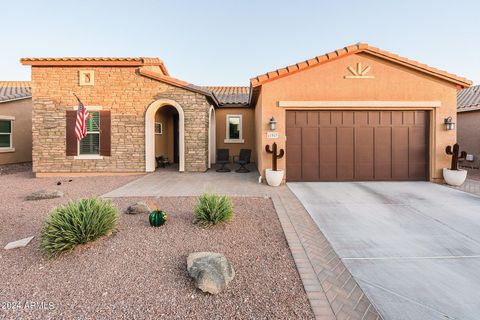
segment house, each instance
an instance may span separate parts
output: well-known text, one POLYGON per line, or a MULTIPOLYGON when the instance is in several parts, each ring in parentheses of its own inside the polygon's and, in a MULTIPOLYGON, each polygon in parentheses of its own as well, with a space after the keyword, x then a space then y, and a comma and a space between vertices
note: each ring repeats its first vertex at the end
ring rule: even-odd
POLYGON ((7 164, 28 162, 32 161, 32 100, 31 96, 30 83, 25 81, 0 81, 0 165, 7 164))
POLYGON ((252 78, 249 87, 202 87, 171 77, 163 62, 156 58, 23 58, 21 63, 32 67, 33 109, 33 169, 37 176, 62 175, 132 174, 155 171, 155 156, 161 154, 178 163, 179 171, 205 171, 214 164, 216 148, 229 148, 231 154, 237 154, 240 148, 253 149, 253 158, 261 175, 271 166, 271 156, 264 148, 274 142, 285 151, 285 156, 279 160, 278 168, 286 170, 286 181, 386 180, 433 180, 442 178, 441 169, 449 165, 449 157, 444 151, 446 146, 456 141, 456 130, 446 130, 444 120, 449 117, 456 118, 456 92, 471 85, 469 80, 365 44, 360 43, 252 78), (87 138, 77 143, 73 133, 77 103, 73 93, 79 96, 92 116, 89 121, 87 138))
MULTIPOLYGON (((457 98, 457 122, 458 142, 462 150, 464 150, 478 158, 480 155, 480 86, 476 85, 467 89, 459 90, 457 98)), ((478 162, 478 159, 473 159, 477 162, 478 162)))

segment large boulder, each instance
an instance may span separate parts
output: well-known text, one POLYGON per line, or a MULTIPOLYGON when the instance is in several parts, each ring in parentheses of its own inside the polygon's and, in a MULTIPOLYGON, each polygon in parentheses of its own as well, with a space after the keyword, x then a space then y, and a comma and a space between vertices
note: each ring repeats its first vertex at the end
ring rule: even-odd
POLYGON ((190 254, 187 258, 187 270, 190 276, 195 279, 195 283, 196 287, 203 291, 212 294, 217 294, 224 290, 235 275, 235 271, 230 263, 223 254, 211 252, 196 252, 190 254))
POLYGON ((138 202, 129 206, 126 211, 127 214, 147 214, 151 212, 151 210, 148 205, 147 203, 142 201, 143 202, 138 202))
POLYGON ((41 190, 34 192, 30 194, 25 198, 28 200, 37 200, 50 199, 62 197, 64 193, 58 190, 57 190, 51 189, 53 190, 41 190))

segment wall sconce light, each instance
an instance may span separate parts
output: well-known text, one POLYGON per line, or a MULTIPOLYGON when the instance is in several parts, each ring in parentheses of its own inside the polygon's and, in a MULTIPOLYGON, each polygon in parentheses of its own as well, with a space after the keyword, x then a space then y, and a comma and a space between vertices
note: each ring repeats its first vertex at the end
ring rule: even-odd
POLYGON ((273 116, 272 116, 270 120, 269 119, 269 124, 270 130, 274 130, 276 129, 276 125, 277 121, 275 120, 273 116))
POLYGON ((452 117, 448 117, 444 119, 444 123, 446 131, 447 130, 454 130, 455 128, 455 123, 452 121, 452 117))

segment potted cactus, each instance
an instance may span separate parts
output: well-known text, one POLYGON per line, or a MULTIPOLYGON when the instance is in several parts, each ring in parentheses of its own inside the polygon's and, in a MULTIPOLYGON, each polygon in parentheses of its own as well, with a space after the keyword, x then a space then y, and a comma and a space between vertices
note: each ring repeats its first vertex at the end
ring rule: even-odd
POLYGON ((452 146, 447 146, 446 151, 447 154, 452 156, 451 164, 451 168, 444 168, 443 173, 444 179, 447 184, 454 186, 459 186, 463 184, 466 179, 467 175, 467 171, 458 168, 458 161, 464 159, 468 154, 464 151, 459 152, 459 146, 457 143, 452 146))
POLYGON ((282 149, 281 148, 279 152, 277 152, 277 145, 275 142, 272 144, 272 148, 270 148, 270 145, 266 145, 265 149, 267 153, 273 154, 272 155, 272 168, 270 169, 266 169, 266 178, 268 185, 273 186, 279 186, 283 180, 284 172, 283 170, 278 170, 277 167, 277 160, 283 157, 284 155, 284 150, 282 149))

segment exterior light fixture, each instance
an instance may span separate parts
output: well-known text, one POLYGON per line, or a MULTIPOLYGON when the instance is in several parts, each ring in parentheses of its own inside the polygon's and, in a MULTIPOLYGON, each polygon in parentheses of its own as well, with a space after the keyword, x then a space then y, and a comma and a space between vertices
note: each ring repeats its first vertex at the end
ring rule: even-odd
POLYGON ((452 117, 448 117, 444 119, 444 123, 446 131, 447 130, 454 130, 455 128, 455 123, 452 121, 452 117))
POLYGON ((277 122, 273 116, 272 116, 270 120, 269 119, 269 124, 270 130, 275 130, 276 128, 276 124, 277 122))

